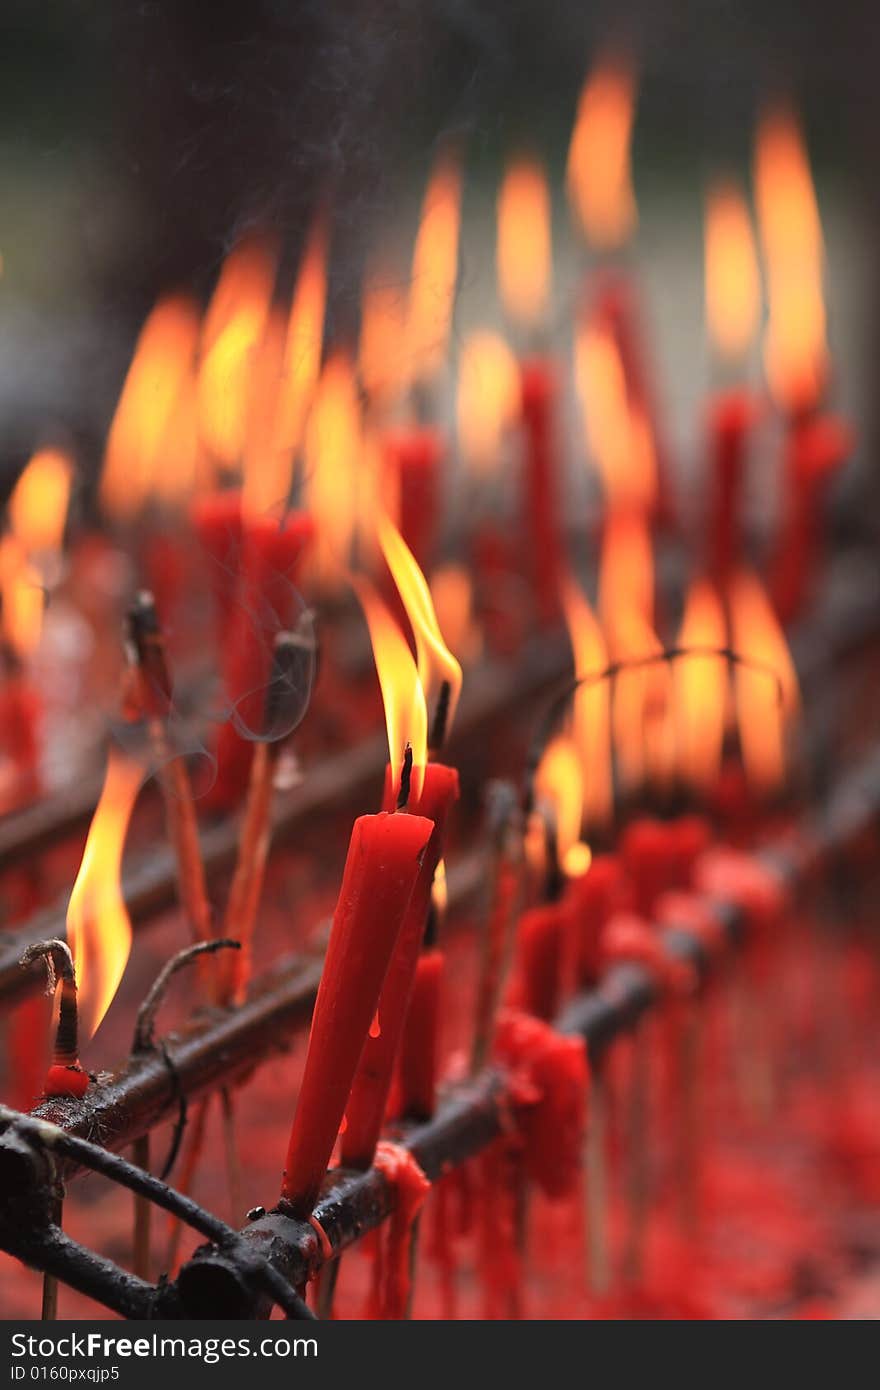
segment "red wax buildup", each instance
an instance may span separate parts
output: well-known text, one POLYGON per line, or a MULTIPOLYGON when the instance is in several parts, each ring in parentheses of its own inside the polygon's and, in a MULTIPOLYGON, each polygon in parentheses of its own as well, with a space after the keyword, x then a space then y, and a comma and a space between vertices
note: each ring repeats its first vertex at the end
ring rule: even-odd
POLYGON ((632 962, 643 966, 651 973, 658 989, 663 993, 682 995, 692 992, 696 984, 693 968, 688 962, 675 958, 665 950, 661 933, 642 917, 631 913, 617 913, 609 920, 602 933, 601 952, 603 962, 608 965, 624 962, 632 962))
POLYGON ((406 1316, 410 1290, 410 1260, 409 1231, 431 1188, 431 1184, 409 1150, 387 1141, 381 1141, 377 1147, 374 1163, 376 1167, 395 1188, 395 1202, 387 1234, 387 1248, 381 1261, 377 1261, 377 1269, 381 1272, 382 1286, 378 1299, 378 1317, 399 1320, 406 1316))
POLYGON ((90 1084, 90 1076, 77 1064, 51 1064, 47 1071, 44 1086, 44 1095, 55 1097, 72 1097, 81 1098, 90 1084))
POLYGON ((548 1022, 557 1013, 561 992, 567 915, 561 902, 536 906, 523 913, 517 925, 515 965, 510 992, 510 1004, 548 1022))
POLYGON ((587 873, 572 880, 567 886, 563 900, 563 906, 568 916, 571 952, 574 959, 574 981, 578 987, 590 987, 599 980, 599 943, 601 931, 610 914, 618 904, 621 887, 621 870, 619 860, 613 854, 595 856, 587 873))

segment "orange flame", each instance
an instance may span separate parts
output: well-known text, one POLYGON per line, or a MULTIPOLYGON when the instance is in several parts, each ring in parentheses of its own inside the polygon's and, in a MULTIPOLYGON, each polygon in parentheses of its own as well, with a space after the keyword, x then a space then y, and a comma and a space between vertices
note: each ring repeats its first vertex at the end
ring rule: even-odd
MULTIPOLYGON (((581 761, 584 783, 584 816, 589 825, 606 824, 611 812, 613 797, 610 737, 610 686, 605 680, 579 686, 573 698, 573 736, 581 761)), ((561 582, 562 604, 574 658, 575 676, 581 678, 600 674, 607 665, 607 650, 600 626, 587 599, 571 575, 564 575, 561 582)))
POLYGON ((27 552, 57 553, 61 548, 74 469, 72 460, 67 453, 56 449, 44 449, 33 455, 15 484, 8 506, 9 523, 12 532, 27 552))
POLYGON ((448 905, 448 886, 445 860, 441 858, 437 864, 432 885, 431 896, 433 906, 441 921, 445 913, 448 905))
POLYGON ((517 414, 520 398, 520 378, 515 357, 507 344, 500 335, 487 331, 477 331, 466 339, 460 355, 457 397, 458 436, 463 457, 475 472, 485 475, 499 470, 504 436, 517 414))
POLYGON ((427 705, 434 711, 444 684, 448 689, 448 711, 445 730, 451 729, 461 689, 462 671, 460 664, 446 644, 441 633, 429 587, 418 564, 399 531, 386 515, 380 514, 378 521, 378 536, 380 545, 410 622, 416 646, 419 677, 427 705))
POLYGON ((23 659, 32 653, 38 645, 41 632, 44 606, 44 593, 40 574, 29 561, 16 536, 8 535, 0 539, 0 633, 16 655, 23 659))
POLYGON ((353 583, 367 621, 384 705, 393 793, 397 795, 400 785, 401 770, 407 745, 411 745, 413 757, 412 793, 418 796, 427 759, 427 712, 425 695, 412 654, 404 637, 391 614, 372 586, 364 578, 354 577, 353 583))
MULTIPOLYGON (((698 655, 686 655, 676 661, 674 674, 679 764, 682 779, 700 792, 710 791, 717 781, 720 766, 724 733, 727 697, 727 665, 723 658, 698 655)), ((723 648, 726 643, 726 623, 719 595, 709 580, 697 579, 690 586, 677 643, 678 647, 723 648)))
POLYGON ((734 361, 744 356, 757 329, 760 307, 760 288, 756 254, 749 211, 742 193, 734 182, 724 181, 712 186, 707 196, 705 230, 705 288, 706 318, 710 339, 721 356, 734 361))
POLYGON ((478 621, 474 612, 474 597, 471 576, 463 566, 450 563, 434 569, 431 575, 430 588, 440 630, 447 635, 449 647, 458 653, 463 665, 471 664, 479 658, 484 644, 478 621))
POLYGON ((268 316, 275 278, 275 256, 263 242, 248 241, 239 245, 227 257, 205 319, 198 387, 200 429, 205 445, 224 467, 233 468, 239 464, 243 452, 254 362, 268 316))
POLYGON ((635 612, 650 626, 653 618, 654 594, 654 563, 651 536, 645 517, 637 511, 612 511, 605 519, 600 560, 599 587, 599 611, 603 626, 607 631, 620 613, 635 612))
POLYGON ((579 751, 573 739, 563 734, 553 739, 545 750, 535 774, 535 791, 537 801, 552 807, 557 857, 560 865, 566 873, 575 876, 585 873, 590 861, 589 849, 581 840, 581 822, 583 806, 583 770, 579 751))
POLYGON ((357 503, 361 449, 361 436, 358 400, 353 365, 349 356, 340 350, 329 357, 322 371, 306 432, 305 451, 304 501, 315 522, 315 565, 326 583, 332 583, 339 579, 339 566, 347 564, 358 515, 357 503))
POLYGON ((591 73, 582 90, 569 150, 566 175, 569 200, 590 243, 600 249, 611 249, 621 245, 631 236, 637 224, 637 209, 631 182, 630 151, 635 103, 635 75, 628 65, 605 60, 591 73))
POLYGON ((546 311, 551 278, 551 215, 549 194, 545 172, 538 162, 529 158, 519 158, 508 166, 499 192, 497 212, 497 274, 502 303, 511 320, 530 328, 538 323, 546 311))
POLYGON ((733 648, 739 655, 765 669, 758 670, 746 665, 737 665, 735 679, 737 717, 742 755, 748 776, 755 786, 765 793, 781 786, 785 773, 785 729, 797 715, 800 703, 797 678, 785 638, 765 591, 754 573, 741 570, 732 580, 729 595, 733 648))
POLYGON ((302 443, 308 412, 313 400, 320 374, 327 290, 327 226, 324 217, 319 217, 314 224, 303 254, 288 321, 283 364, 281 368, 277 413, 275 447, 281 457, 291 459, 302 443))
POLYGON ((407 318, 407 350, 409 367, 413 381, 424 382, 435 378, 444 363, 449 335, 458 273, 458 250, 462 184, 460 168, 449 157, 441 157, 433 171, 423 202, 420 224, 414 250, 407 318))
POLYGON ((791 111, 778 109, 765 116, 758 126, 754 173, 758 218, 767 268, 769 319, 765 341, 765 368, 770 388, 779 403, 790 409, 813 404, 821 393, 828 371, 823 276, 824 251, 821 224, 806 148, 798 122, 791 111))
POLYGON ((200 439, 198 416, 198 377, 195 361, 182 380, 176 401, 170 412, 161 444, 157 452, 152 471, 151 493, 160 504, 168 510, 179 510, 195 493, 203 493, 211 487, 214 481, 214 471, 200 439))
POLYGON ((358 366, 361 383, 371 403, 388 406, 401 392, 405 383, 406 365, 405 341, 407 298, 400 284, 400 279, 384 268, 376 268, 367 275, 363 291, 358 366))
POLYGON ((292 452, 281 445, 277 426, 285 344, 285 322, 282 314, 276 311, 269 314, 262 340, 255 349, 252 366, 243 455, 242 511, 245 516, 253 517, 275 513, 280 517, 285 511, 291 484, 293 463, 292 452))
POLYGON ((610 507, 631 507, 650 508, 655 500, 657 488, 657 464, 650 427, 643 411, 634 407, 628 399, 626 378, 617 343, 608 328, 594 322, 588 322, 578 329, 575 356, 576 379, 591 448, 602 482, 606 501, 610 507))
POLYGON ((127 963, 131 944, 131 926, 121 891, 121 863, 127 828, 143 775, 143 768, 114 748, 110 754, 104 787, 90 827, 79 871, 71 894, 67 915, 67 936, 76 968, 81 1025, 87 1038, 94 1035, 113 999, 127 963))
POLYGON ((168 434, 169 422, 192 367, 199 331, 199 316, 195 302, 181 295, 162 299, 151 312, 141 332, 109 432, 100 487, 101 504, 112 517, 128 521, 138 512, 149 494, 168 434))

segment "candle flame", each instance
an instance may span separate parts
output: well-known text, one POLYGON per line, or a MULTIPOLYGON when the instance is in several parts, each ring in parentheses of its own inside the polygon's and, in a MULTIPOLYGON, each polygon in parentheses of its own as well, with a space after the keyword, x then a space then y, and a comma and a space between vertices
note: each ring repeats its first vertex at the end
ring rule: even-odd
POLYGON ((629 400, 625 372, 615 337, 605 325, 592 320, 580 327, 577 334, 575 360, 576 378, 590 446, 601 479, 607 504, 613 508, 650 508, 655 501, 657 490, 657 463, 650 426, 643 410, 629 400))
POLYGON ((457 417, 459 442, 464 459, 474 472, 485 476, 500 470, 504 436, 516 417, 521 397, 520 378, 515 357, 505 340, 498 334, 488 331, 476 331, 466 339, 460 355, 457 396, 457 417))
POLYGON ((610 250, 623 244, 633 233, 637 224, 637 209, 631 181, 630 152, 635 105, 635 76, 629 64, 604 59, 588 77, 581 94, 569 149, 566 175, 569 200, 588 241, 599 249, 610 250))
POLYGON ((243 451, 242 514, 247 517, 275 514, 281 517, 286 509, 292 479, 293 455, 281 442, 278 426, 285 340, 285 319, 277 310, 269 314, 261 342, 255 349, 252 366, 243 451))
POLYGON ((395 620, 373 587, 362 577, 353 577, 353 583, 367 621, 384 706, 393 796, 399 793, 402 766, 407 745, 411 746, 413 759, 412 793, 415 798, 419 795, 427 757, 427 712, 425 695, 411 651, 395 620))
POLYGON ((757 211, 763 249, 766 260, 769 314, 764 353, 768 383, 776 400, 786 409, 797 409, 814 404, 821 394, 829 370, 823 285, 824 248, 818 206, 802 131, 793 113, 781 107, 765 115, 758 127, 754 171, 757 211))
POLYGON ((730 180, 714 184, 707 195, 705 229, 705 294, 707 327, 711 341, 721 356, 735 362, 745 355, 757 329, 760 309, 760 285, 752 226, 746 201, 736 184, 730 180))
POLYGON ((199 332, 199 313, 194 301, 182 295, 162 298, 149 315, 140 334, 109 431, 100 486, 100 500, 107 513, 118 520, 131 520, 147 500, 169 440, 169 425, 192 368, 199 332))
POLYGON ((30 655, 38 645, 42 628, 44 605, 44 593, 40 574, 31 563, 18 539, 11 534, 0 538, 0 634, 15 654, 22 660, 30 655))
POLYGON ((432 885, 431 896, 434 909, 441 921, 446 911, 448 903, 448 886, 445 860, 441 858, 437 865, 432 885))
POLYGON ((33 455, 15 484, 8 506, 8 514, 10 529, 28 553, 56 554, 61 548, 66 520, 74 468, 72 460, 66 452, 56 449, 43 449, 33 455))
POLYGON ((546 313, 551 277, 551 214, 549 193, 544 168, 535 159, 520 157, 507 167, 499 193, 497 211, 497 274, 502 305, 512 320, 525 327, 534 327, 546 313))
POLYGON ((438 375, 445 360, 458 274, 458 251, 462 182, 458 164, 444 155, 437 162, 425 194, 413 256, 412 275, 407 314, 406 340, 409 371, 414 382, 428 382, 438 375))
POLYGON ((406 371, 405 339, 407 299, 398 277, 385 268, 376 267, 367 275, 363 289, 358 361, 360 381, 371 403, 386 407, 398 397, 404 386, 406 371))
MULTIPOLYGON (((572 708, 572 733, 580 757, 584 781, 584 816, 589 825, 606 824, 611 812, 613 797, 610 736, 610 687, 607 680, 582 684, 574 694, 572 708)), ((599 675, 607 665, 607 649, 600 625, 588 601, 572 576, 564 574, 561 581, 562 606, 573 654, 575 674, 578 679, 599 675)))
POLYGON ((110 754, 104 787, 90 827, 80 867, 71 895, 67 913, 67 936, 76 969, 81 1026, 86 1037, 94 1035, 112 1001, 127 963, 131 944, 131 926, 121 890, 121 861, 129 821, 143 776, 143 768, 114 748, 110 754))
POLYGON ((357 521, 358 467, 362 446, 358 400, 353 364, 347 353, 338 350, 328 358, 320 377, 306 432, 305 447, 304 502, 315 523, 315 563, 324 580, 329 583, 339 574, 339 566, 347 564, 357 521))
POLYGON ((320 374, 327 291, 327 223, 322 215, 314 223, 303 253, 289 315, 278 391, 275 447, 280 457, 291 461, 302 442, 309 410, 313 400, 320 374))
POLYGON ((584 789, 582 764, 578 748, 570 736, 562 734, 553 739, 545 749, 535 776, 535 791, 538 804, 543 803, 551 808, 554 827, 558 862, 565 872, 576 877, 589 867, 590 850, 580 839, 584 789))
POLYGON ((742 570, 732 579, 729 594, 733 646, 738 654, 753 665, 737 665, 735 677, 737 719, 742 756, 750 781, 763 792, 771 792, 781 785, 785 775, 785 733, 800 708, 797 678, 785 638, 766 593, 757 577, 750 571, 742 570))
POLYGON ((444 686, 449 690, 445 728, 447 732, 452 726, 462 685, 462 668, 445 642, 438 623, 430 589, 418 564, 399 531, 385 514, 378 516, 378 536, 380 545, 410 622, 416 646, 419 678, 428 707, 434 712, 444 686))
POLYGON ((651 536, 645 516, 639 511, 615 510, 605 518, 599 570, 599 611, 604 630, 614 623, 616 616, 623 612, 634 612, 650 625, 653 618, 654 596, 654 563, 651 536))
MULTIPOLYGON (((680 776, 697 791, 705 793, 716 784, 720 767, 725 724, 727 693, 727 665, 724 658, 693 654, 676 660, 674 676, 680 776)), ((720 598, 711 581, 697 578, 690 586, 677 643, 678 647, 723 648, 726 642, 726 623, 720 598)))

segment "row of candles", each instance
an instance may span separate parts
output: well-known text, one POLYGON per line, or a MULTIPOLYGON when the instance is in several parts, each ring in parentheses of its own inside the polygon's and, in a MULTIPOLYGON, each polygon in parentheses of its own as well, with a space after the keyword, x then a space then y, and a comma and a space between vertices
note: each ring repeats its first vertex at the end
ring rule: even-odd
MULTIPOLYGON (((236 968, 203 975, 210 997, 228 1006, 243 997, 266 855, 275 748, 294 730, 302 708, 273 724, 268 712, 273 683, 291 692, 315 653, 301 588, 330 611, 353 585, 368 625, 387 718, 389 753, 383 808, 354 822, 287 1153, 281 1200, 296 1215, 309 1217, 337 1140, 342 1163, 360 1168, 374 1163, 393 1090, 396 1114, 430 1113, 434 1102, 443 956, 425 932, 442 896, 445 827, 458 794, 457 771, 440 760, 455 708, 475 624, 494 649, 516 659, 531 628, 565 622, 578 679, 562 717, 541 746, 519 848, 496 880, 480 1033, 484 1060, 504 997, 548 1021, 567 981, 589 982, 597 971, 595 923, 612 915, 616 863, 591 853, 587 840, 608 835, 616 800, 683 787, 703 806, 718 801, 724 738, 735 731, 754 798, 772 795, 785 780, 785 737, 798 708, 797 686, 781 627, 803 612, 820 561, 824 487, 851 451, 850 431, 823 407, 829 375, 823 300, 821 231, 804 146, 792 114, 775 110, 759 124, 754 181, 768 286, 767 384, 784 423, 783 504, 764 585, 747 562, 742 499, 750 438, 770 409, 767 396, 739 384, 713 399, 708 410, 706 513, 677 632, 671 633, 655 581, 656 538, 682 532, 634 278, 608 260, 584 282, 575 317, 574 377, 603 499, 596 605, 591 604, 568 550, 588 528, 563 524, 565 476, 559 414, 562 366, 548 351, 517 358, 502 335, 483 329, 461 344, 457 385, 458 447, 467 464, 467 517, 455 562, 437 566, 448 447, 435 408, 447 358, 458 270, 463 168, 444 153, 428 182, 406 293, 388 266, 372 267, 365 286, 358 353, 323 341, 332 222, 323 208, 307 234, 290 306, 277 297, 278 251, 269 238, 249 238, 230 252, 206 310, 185 294, 163 297, 143 326, 110 429, 97 500, 108 525, 137 552, 163 617, 185 628, 193 573, 209 576, 227 717, 219 729, 212 809, 244 807, 242 848, 225 929, 246 947, 236 968), (512 490, 501 464, 518 453, 519 523, 512 538, 493 513, 512 490), (505 986, 509 913, 519 918, 512 987, 505 986), (564 886, 544 902, 550 868, 564 886)), ((22 674, 47 592, 63 584, 62 543, 74 465, 60 450, 33 457, 13 493, 0 550, 3 645, 10 671, 2 691, 5 750, 20 771, 36 772, 38 705, 22 674)), ((83 1031, 94 1034, 119 985, 132 941, 118 878, 128 821, 145 774, 145 762, 115 749, 69 906, 68 935, 83 1031)), ((637 216, 628 163, 636 84, 628 68, 604 63, 586 80, 566 165, 569 200, 586 239, 607 256, 631 235, 637 216)), ((533 158, 510 164, 498 194, 498 283, 511 327, 536 341, 546 323, 552 257, 547 179, 533 158)), ((758 270, 746 201, 729 181, 709 194, 706 227, 707 319, 717 354, 740 363, 758 327, 758 270)), ((691 820, 631 828, 625 860, 639 922, 654 908, 660 888, 683 887, 705 839, 691 820)), ((166 797, 186 917, 196 940, 210 940, 191 791, 182 772, 166 797)), ((173 697, 155 612, 145 627, 132 627, 137 684, 128 711, 146 723, 154 760, 173 697)), ((47 1085, 55 1093, 81 1095, 91 1082, 66 1038, 47 1085)), ((606 936, 606 953, 646 955, 635 917, 606 936)))

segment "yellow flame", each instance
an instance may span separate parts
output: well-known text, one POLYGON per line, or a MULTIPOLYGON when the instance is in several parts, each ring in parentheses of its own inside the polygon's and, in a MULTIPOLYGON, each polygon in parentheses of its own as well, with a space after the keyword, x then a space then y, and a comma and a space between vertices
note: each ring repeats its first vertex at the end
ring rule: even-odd
POLYGON ((635 103, 635 79, 632 70, 625 64, 604 60, 589 76, 582 90, 569 149, 566 175, 569 200, 590 243, 602 250, 621 246, 632 234, 637 224, 637 209, 631 181, 630 152, 635 103))
POLYGON ((785 774, 785 730, 797 715, 800 703, 797 678, 785 638, 765 591, 754 573, 743 570, 733 577, 729 593, 733 648, 739 655, 770 670, 757 670, 741 664, 736 667, 735 682, 738 728, 743 759, 749 779, 762 791, 769 792, 781 785, 785 774))
POLYGON ((576 869, 583 862, 582 845, 580 838, 583 807, 583 770, 579 751, 573 739, 561 733, 549 743, 543 754, 535 776, 535 793, 538 804, 546 804, 552 809, 557 855, 560 864, 566 870, 569 863, 576 869))
POLYGON ((393 791, 395 797, 399 790, 402 765, 407 744, 411 745, 413 756, 412 792, 415 796, 419 795, 427 757, 427 711, 424 692, 410 648, 391 614, 372 586, 364 578, 354 577, 353 583, 367 621, 384 705, 393 791))
POLYGON ((74 469, 72 460, 66 452, 56 449, 44 449, 33 455, 15 484, 8 506, 9 523, 12 532, 27 552, 57 553, 61 548, 74 469))
POLYGON ((431 895, 434 908, 442 920, 448 904, 448 891, 447 874, 445 860, 441 858, 438 862, 433 881, 431 895))
POLYGON ((756 254, 749 210, 740 189, 731 180, 715 183, 707 194, 705 228, 705 295, 707 328, 713 345, 724 358, 736 361, 746 353, 757 329, 760 309, 760 287, 756 254))
POLYGON ((70 898, 67 915, 67 938, 76 968, 81 1026, 86 1037, 93 1036, 113 1000, 128 959, 131 943, 131 925, 121 891, 121 862, 128 824, 143 776, 143 767, 114 748, 110 754, 103 791, 91 823, 80 868, 70 898))
MULTIPOLYGON (((572 731, 581 761, 584 779, 584 815, 589 825, 606 824, 612 809, 613 795, 610 736, 610 687, 607 680, 580 686, 575 693, 572 705, 572 731)), ((600 626, 588 601, 573 578, 566 573, 561 580, 561 599, 574 659, 575 676, 581 678, 600 674, 607 665, 607 650, 600 626)))
POLYGON ((607 630, 619 613, 635 612, 649 625, 653 620, 654 596, 654 571, 653 548, 648 524, 642 513, 626 510, 612 511, 605 519, 600 560, 599 585, 599 611, 603 627, 607 630))
POLYGON ((769 316, 764 351, 766 373, 771 391, 783 407, 795 408, 813 404, 821 393, 829 370, 823 285, 824 247, 818 207, 803 135, 793 113, 781 108, 768 113, 758 126, 754 170, 756 201, 762 244, 766 261, 769 316))
POLYGON ((447 635, 448 646, 458 653, 463 665, 471 664, 479 658, 483 647, 483 639, 478 620, 474 611, 473 583, 470 574, 463 566, 450 562, 431 571, 430 589, 440 630, 447 635))
POLYGON ((139 337, 108 435, 100 491, 101 504, 112 517, 128 521, 140 510, 150 492, 168 434, 168 426, 193 364, 199 329, 199 315, 195 303, 182 295, 161 299, 147 319, 139 337))
POLYGON ((499 472, 504 437, 517 415, 520 399, 520 375, 514 355, 502 336, 489 331, 476 331, 465 340, 460 356, 457 395, 458 436, 463 458, 474 472, 484 475, 499 472))
POLYGON ((650 426, 643 411, 629 402, 625 373, 617 343, 608 328, 598 323, 589 321, 578 328, 575 349, 576 381, 586 424, 589 443, 601 478, 608 507, 652 507, 657 492, 657 464, 650 426))
POLYGON ((304 502, 315 523, 314 562, 325 582, 332 583, 339 574, 339 566, 347 564, 357 521, 358 467, 362 446, 358 400, 353 366, 349 356, 340 350, 329 357, 322 371, 306 432, 305 447, 304 502))
POLYGON ((169 414, 166 428, 152 469, 151 494, 166 510, 179 510, 194 494, 207 492, 215 481, 214 471, 200 438, 198 419, 197 371, 194 363, 182 380, 176 401, 169 414))
MULTIPOLYGON (((676 661, 674 677, 680 776, 684 781, 700 792, 707 792, 716 784, 720 767, 727 702, 727 664, 723 658, 687 654, 676 661)), ((677 642, 678 647, 723 648, 726 643, 726 624, 720 597, 710 581, 698 578, 690 586, 677 642)))
POLYGON ((243 452, 254 362, 268 316, 275 280, 275 256, 263 242, 249 241, 239 245, 227 257, 205 319, 199 375, 198 391, 200 428, 205 445, 224 467, 233 468, 239 464, 243 452))
POLYGON ((497 269, 500 297, 506 313, 517 323, 530 328, 538 323, 546 312, 551 276, 551 214, 549 193, 544 168, 532 158, 518 158, 507 167, 499 193, 497 212, 497 269))
POLYGON ((40 574, 30 562, 17 538, 11 535, 0 538, 0 633, 16 655, 23 659, 32 653, 38 645, 41 632, 44 606, 44 593, 40 574))
POLYGON ((383 267, 375 267, 367 276, 363 290, 358 366, 361 383, 371 403, 388 406, 401 392, 405 383, 406 367, 406 351, 405 342, 407 299, 399 278, 383 267))
POLYGON ((327 225, 324 216, 316 218, 303 254, 289 315, 278 396, 275 447, 281 457, 291 459, 302 442, 309 410, 313 401, 320 374, 327 290, 327 225))
POLYGON ((425 196, 413 255, 412 274, 407 316, 407 349, 409 368, 413 380, 419 383, 433 379, 442 368, 447 350, 458 272, 458 249, 462 184, 459 165, 447 157, 441 157, 434 169, 425 196))
POLYGON ((446 645, 438 623, 429 587, 419 566, 399 531, 384 514, 378 517, 378 535, 380 545, 410 622, 416 645, 419 677, 428 706, 434 711, 443 685, 449 686, 448 713, 446 721, 447 732, 451 729, 461 689, 462 675, 461 665, 446 645))

